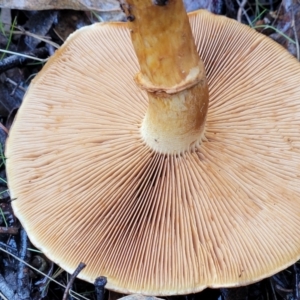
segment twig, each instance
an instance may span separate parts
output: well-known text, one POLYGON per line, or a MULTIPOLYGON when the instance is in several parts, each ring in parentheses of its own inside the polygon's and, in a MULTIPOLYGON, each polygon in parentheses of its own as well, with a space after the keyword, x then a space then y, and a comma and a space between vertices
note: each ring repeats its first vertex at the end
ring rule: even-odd
POLYGON ((28 266, 24 264, 25 260, 27 263, 28 259, 27 257, 28 253, 27 250, 29 243, 28 237, 26 231, 22 228, 21 227, 20 234, 20 243, 19 256, 21 260, 18 265, 17 276, 17 293, 18 299, 30 299, 30 291, 29 286, 30 288, 29 271, 28 266))
POLYGON ((37 35, 28 31, 27 31, 22 27, 20 26, 16 26, 17 29, 21 31, 12 31, 12 34, 16 34, 29 36, 44 42, 49 44, 58 49, 60 46, 56 43, 48 39, 50 39, 50 38, 46 36, 37 35))
POLYGON ((240 22, 241 24, 242 20, 242 13, 244 12, 244 8, 247 3, 247 0, 243 0, 242 2, 239 2, 239 7, 237 17, 238 22, 240 22))
MULTIPOLYGON (((50 40, 50 37, 45 36, 37 35, 25 30, 25 29, 20 26, 16 26, 16 28, 20 31, 9 31, 8 33, 10 33, 16 35, 22 35, 29 36, 46 43, 52 46, 57 49, 61 46, 60 45, 50 40)), ((8 32, 6 30, 5 32, 6 34, 8 32)))
POLYGON ((274 26, 275 24, 278 20, 280 12, 283 8, 283 2, 281 2, 279 6, 279 7, 276 12, 275 17, 274 17, 271 25, 274 26))
POLYGON ((10 300, 8 299, 7 299, 0 291, 0 298, 4 300, 10 300))
POLYGON ((18 232, 19 228, 15 227, 0 227, 0 234, 9 234, 14 235, 18 234, 18 232))
POLYGON ((292 289, 288 289, 284 288, 277 284, 275 285, 277 286, 275 286, 277 290, 288 293, 292 293, 294 291, 292 289))
POLYGON ((49 281, 48 277, 53 274, 54 263, 52 261, 48 261, 50 262, 50 266, 47 272, 43 278, 36 282, 35 281, 35 286, 39 287, 39 288, 41 291, 40 297, 43 299, 44 298, 47 296, 48 290, 49 285, 48 285, 50 281, 49 281))
POLYGON ((71 276, 69 281, 65 289, 64 294, 62 300, 67 300, 67 295, 68 297, 69 291, 70 289, 73 284, 74 281, 80 272, 81 272, 82 268, 83 270, 86 266, 87 265, 81 262, 78 266, 74 272, 71 276))
POLYGON ((104 300, 104 294, 105 290, 104 288, 107 282, 107 278, 103 276, 99 276, 101 277, 96 278, 94 285, 95 285, 96 293, 96 299, 99 300, 104 300))
POLYGON ((291 26, 293 30, 295 38, 296 48, 296 53, 298 61, 300 61, 300 51, 299 46, 298 35, 295 25, 295 16, 294 11, 292 6, 292 22, 291 26))
POLYGON ((8 134, 8 130, 0 121, 0 128, 7 134, 8 134))
POLYGON ((295 265, 294 263, 293 268, 295 273, 294 280, 294 287, 295 285, 294 294, 293 292, 294 296, 295 299, 299 299, 300 298, 299 287, 299 281, 300 281, 298 268, 296 263, 295 265))
POLYGON ((270 286, 273 298, 271 299, 277 300, 275 288, 273 282, 275 277, 274 276, 270 278, 269 277, 269 281, 268 279, 270 286))
POLYGON ((21 86, 19 86, 21 85, 17 83, 9 78, 6 78, 6 82, 8 82, 13 85, 17 88, 23 91, 24 92, 26 92, 26 89, 21 86))
POLYGON ((0 49, 0 52, 8 53, 13 55, 4 59, 0 62, 0 73, 4 72, 15 67, 19 67, 24 65, 26 64, 32 60, 37 60, 43 62, 45 61, 45 59, 48 55, 48 49, 45 47, 41 47, 43 48, 38 48, 32 51, 24 53, 17 53, 0 49))
POLYGON ((0 242, 0 250, 2 249, 1 247, 4 247, 8 249, 8 251, 7 249, 8 254, 14 253, 14 255, 18 255, 17 249, 6 244, 2 242, 0 242))

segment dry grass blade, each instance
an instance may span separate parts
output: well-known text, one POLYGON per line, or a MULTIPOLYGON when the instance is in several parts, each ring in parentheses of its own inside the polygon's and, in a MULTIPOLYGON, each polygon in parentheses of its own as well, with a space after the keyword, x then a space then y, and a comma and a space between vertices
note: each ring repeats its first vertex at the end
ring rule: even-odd
POLYGON ((10 300, 8 299, 7 299, 0 291, 0 298, 4 300, 10 300))
POLYGON ((35 57, 27 55, 20 53, 7 50, 1 49, 0 48, 0 52, 10 54, 19 56, 27 58, 38 61, 42 62, 46 62, 48 60, 46 59, 42 59, 35 57))
POLYGON ((49 39, 47 36, 43 36, 37 35, 28 31, 27 31, 23 28, 21 26, 17 26, 16 28, 20 31, 12 31, 12 34, 19 35, 24 35, 29 36, 44 42, 49 44, 50 45, 51 45, 57 49, 60 47, 58 44, 50 40, 49 39))
POLYGON ((292 8, 292 22, 291 27, 292 27, 295 39, 296 48, 296 52, 298 61, 300 60, 300 52, 298 39, 298 35, 297 30, 295 24, 295 14, 292 6, 291 10, 292 8))

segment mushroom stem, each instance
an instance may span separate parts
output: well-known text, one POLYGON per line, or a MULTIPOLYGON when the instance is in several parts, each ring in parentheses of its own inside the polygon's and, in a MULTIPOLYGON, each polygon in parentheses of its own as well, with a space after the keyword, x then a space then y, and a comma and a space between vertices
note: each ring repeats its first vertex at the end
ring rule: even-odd
POLYGON ((128 18, 132 41, 140 66, 140 72, 136 75, 135 80, 140 87, 148 92, 149 106, 141 128, 142 135, 145 141, 152 149, 161 153, 180 153, 192 149, 200 143, 203 135, 208 105, 208 90, 204 65, 197 52, 189 22, 182 0, 127 0, 126 5, 122 4, 128 18))

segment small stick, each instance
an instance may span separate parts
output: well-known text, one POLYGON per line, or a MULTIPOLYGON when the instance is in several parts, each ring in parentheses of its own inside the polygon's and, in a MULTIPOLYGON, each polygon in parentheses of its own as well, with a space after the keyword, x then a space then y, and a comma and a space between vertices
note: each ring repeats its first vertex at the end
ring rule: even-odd
POLYGON ((0 242, 0 248, 3 247, 8 249, 9 254, 12 253, 15 255, 18 255, 17 249, 6 244, 2 242, 0 242))
POLYGON ((294 264, 293 267, 295 273, 294 280, 294 285, 295 287, 293 295, 294 293, 294 299, 298 299, 300 298, 299 287, 300 278, 299 277, 299 272, 296 264, 294 264))
POLYGON ((0 298, 4 300, 9 300, 3 295, 0 291, 0 298))
POLYGON ((288 293, 292 293, 294 291, 292 289, 288 289, 284 288, 277 284, 276 285, 276 289, 280 291, 288 293))
POLYGON ((16 35, 19 34, 29 36, 44 42, 49 44, 50 45, 51 45, 57 49, 60 47, 58 44, 50 40, 52 38, 45 36, 37 35, 28 31, 27 31, 21 26, 16 26, 17 29, 21 31, 12 31, 11 33, 16 35))
POLYGON ((0 227, 0 234, 9 234, 14 235, 18 234, 18 232, 19 228, 15 227, 0 227))
POLYGON ((96 299, 99 300, 104 300, 104 293, 105 289, 104 288, 107 282, 107 278, 103 276, 99 276, 101 277, 97 277, 94 283, 96 292, 96 299))
POLYGON ((1 122, 0 124, 0 128, 7 134, 8 134, 8 130, 1 122))
POLYGON ((300 51, 299 46, 298 35, 295 24, 295 14, 293 10, 293 6, 292 8, 292 22, 291 27, 292 27, 295 38, 296 48, 296 53, 298 61, 300 61, 300 51))
POLYGON ((240 4, 240 2, 238 2, 239 6, 238 15, 237 13, 237 18, 238 22, 242 23, 242 17, 243 11, 245 14, 245 10, 244 8, 247 3, 247 0, 243 0, 240 4))
POLYGON ((67 295, 68 297, 69 291, 70 289, 73 284, 74 281, 78 275, 82 270, 82 268, 83 270, 86 266, 87 265, 81 262, 78 266, 74 272, 71 276, 69 281, 65 289, 64 294, 62 300, 67 300, 67 295))
POLYGON ((6 78, 6 82, 7 82, 13 85, 17 88, 23 91, 24 92, 26 92, 26 89, 21 86, 19 86, 21 85, 17 83, 9 78, 6 78))
POLYGON ((29 269, 25 262, 28 262, 30 253, 29 254, 27 249, 30 243, 26 232, 23 228, 21 228, 20 233, 20 239, 19 258, 20 260, 18 264, 17 275, 17 289, 16 293, 18 297, 18 299, 30 299, 30 284, 29 273, 29 269))

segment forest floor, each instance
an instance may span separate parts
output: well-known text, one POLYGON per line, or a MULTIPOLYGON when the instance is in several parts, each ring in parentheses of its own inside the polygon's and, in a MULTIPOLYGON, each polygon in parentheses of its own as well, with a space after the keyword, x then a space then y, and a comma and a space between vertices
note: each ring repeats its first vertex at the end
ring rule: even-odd
MULTIPOLYGON (((79 28, 104 19, 93 11, 57 10, 44 10, 28 11, 6 7, 1 9, 0 20, 0 151, 0 246, 0 298, 12 300, 17 299, 37 300, 42 299, 62 299, 71 276, 50 261, 38 250, 31 245, 26 233, 14 216, 11 206, 11 201, 6 181, 4 148, 6 138, 15 115, 22 102, 23 97, 32 79, 41 69, 45 63, 45 59, 53 54, 72 32, 79 28)), ((277 1, 269 0, 265 3, 254 1, 212 0, 209 4, 209 9, 215 13, 225 15, 248 25, 272 38, 284 47, 299 60, 300 16, 300 6, 299 1, 277 1)), ((298 263, 276 275, 250 286, 234 289, 208 289, 200 293, 186 296, 166 297, 166 299, 186 300, 215 299, 256 300, 276 299, 293 300, 300 299, 300 267, 298 263)), ((64 299, 101 299, 101 292, 97 291, 94 285, 75 279, 72 285, 72 293, 64 299)), ((117 299, 124 295, 106 291, 103 298, 112 300, 117 299)), ((119 13, 117 17, 109 16, 109 20, 119 20, 123 18, 119 13)))

